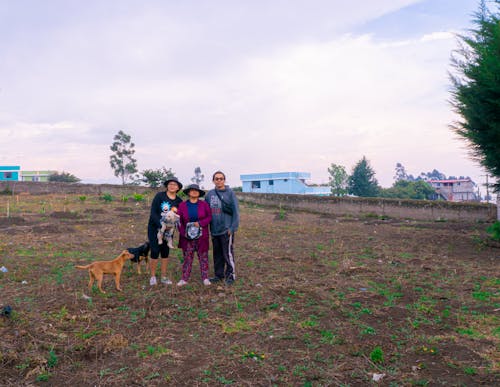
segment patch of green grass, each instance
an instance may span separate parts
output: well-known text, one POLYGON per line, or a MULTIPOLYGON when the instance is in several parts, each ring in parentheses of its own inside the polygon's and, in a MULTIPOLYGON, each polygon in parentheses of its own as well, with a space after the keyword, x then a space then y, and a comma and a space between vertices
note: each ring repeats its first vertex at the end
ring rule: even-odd
POLYGON ((384 361, 384 354, 382 349, 380 346, 376 346, 370 353, 370 358, 373 363, 383 363, 384 361))
POLYGON ((58 358, 53 349, 52 348, 49 352, 47 360, 47 366, 48 368, 52 368, 56 366, 58 362, 58 358))
POLYGON ((80 332, 76 333, 76 336, 81 339, 86 340, 103 333, 103 331, 99 330, 91 330, 93 331, 85 332, 80 332))
POLYGON ((142 358, 149 357, 161 357, 162 355, 172 353, 172 350, 169 349, 160 345, 155 346, 151 345, 147 345, 145 349, 146 350, 140 351, 138 352, 138 356, 142 358))
POLYGON ((299 326, 302 328, 313 328, 317 326, 318 326, 318 317, 314 315, 310 315, 308 319, 303 321, 299 323, 299 326))
POLYGON ((463 370, 466 375, 470 375, 472 376, 477 374, 477 370, 473 367, 464 367, 464 369, 463 370))

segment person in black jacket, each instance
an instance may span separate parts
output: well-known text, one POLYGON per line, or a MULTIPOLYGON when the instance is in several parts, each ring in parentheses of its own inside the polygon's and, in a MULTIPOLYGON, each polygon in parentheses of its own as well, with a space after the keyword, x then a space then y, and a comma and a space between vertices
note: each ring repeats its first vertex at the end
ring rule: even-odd
POLYGON ((158 263, 158 259, 161 255, 161 283, 168 285, 172 284, 171 280, 167 278, 167 270, 169 251, 168 243, 159 244, 157 235, 158 231, 161 227, 161 215, 163 211, 168 211, 174 207, 178 207, 182 200, 177 194, 182 188, 182 184, 174 177, 164 181, 165 190, 156 194, 152 202, 150 216, 148 224, 148 237, 151 249, 150 262, 150 285, 153 286, 157 285, 156 272, 158 263))

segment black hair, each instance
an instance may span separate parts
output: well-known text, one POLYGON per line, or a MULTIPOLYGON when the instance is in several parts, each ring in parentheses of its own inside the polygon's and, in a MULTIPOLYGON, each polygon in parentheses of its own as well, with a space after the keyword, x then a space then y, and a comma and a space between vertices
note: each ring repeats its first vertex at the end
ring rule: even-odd
POLYGON ((218 170, 219 171, 214 172, 212 179, 213 182, 214 180, 216 175, 218 174, 222 174, 224 178, 225 181, 226 177, 225 175, 222 171, 218 170))

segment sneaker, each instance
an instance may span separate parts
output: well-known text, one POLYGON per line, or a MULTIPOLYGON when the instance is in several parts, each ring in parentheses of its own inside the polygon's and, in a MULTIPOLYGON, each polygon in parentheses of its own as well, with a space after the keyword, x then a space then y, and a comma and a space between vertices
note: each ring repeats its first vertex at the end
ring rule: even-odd
POLYGON ((150 286, 156 286, 157 284, 157 280, 155 276, 152 276, 150 279, 150 286))
POLYGON ((188 284, 187 283, 187 282, 181 279, 177 284, 178 287, 180 287, 188 284))
POLYGON ((232 285, 234 283, 234 279, 230 277, 226 279, 225 282, 226 285, 232 285))
POLYGON ((218 277, 214 277, 209 279, 210 283, 217 283, 222 281, 222 278, 218 277))
POLYGON ((204 279, 203 282, 204 285, 207 286, 211 285, 211 281, 207 278, 208 279, 204 279))
POLYGON ((171 285, 172 283, 172 281, 165 277, 162 277, 161 279, 161 283, 167 285, 171 285))

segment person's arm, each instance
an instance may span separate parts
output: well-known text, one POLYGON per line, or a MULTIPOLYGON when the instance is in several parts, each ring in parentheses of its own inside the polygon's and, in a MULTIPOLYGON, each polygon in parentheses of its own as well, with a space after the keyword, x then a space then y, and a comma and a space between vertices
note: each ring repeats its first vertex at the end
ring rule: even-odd
POLYGON ((199 218, 198 222, 201 227, 205 227, 209 225, 212 217, 210 207, 206 201, 199 201, 199 210, 198 212, 199 218))
POLYGON ((161 227, 161 212, 159 211, 160 205, 160 196, 157 194, 154 198, 151 205, 150 218, 157 229, 161 227))
POLYGON ((187 205, 184 203, 179 204, 177 215, 178 213, 179 217, 179 234, 182 238, 185 234, 186 223, 188 222, 187 205))
POLYGON ((233 233, 237 231, 239 226, 239 216, 240 218, 239 211, 239 205, 238 200, 235 195, 233 191, 231 191, 231 199, 233 206, 232 222, 229 228, 230 233, 233 233))

